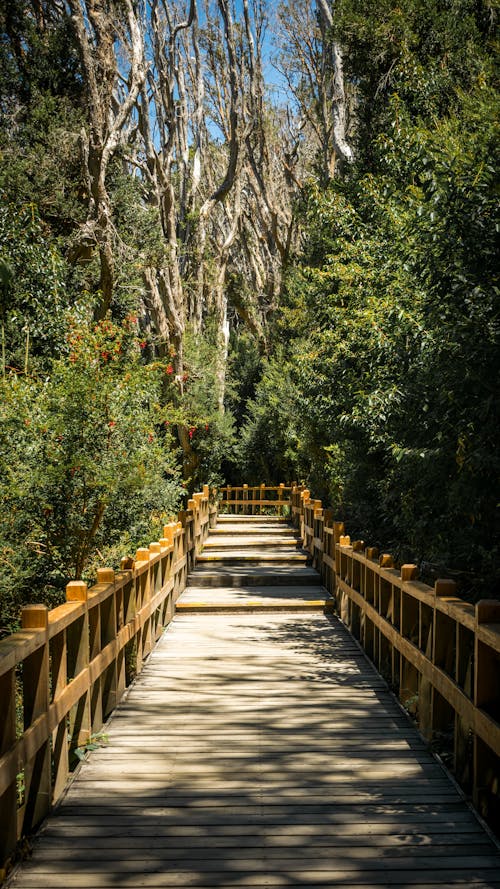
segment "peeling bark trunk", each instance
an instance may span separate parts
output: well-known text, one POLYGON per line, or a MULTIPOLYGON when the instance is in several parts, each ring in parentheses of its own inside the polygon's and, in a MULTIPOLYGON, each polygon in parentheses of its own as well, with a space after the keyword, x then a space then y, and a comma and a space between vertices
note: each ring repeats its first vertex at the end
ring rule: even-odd
POLYGON ((199 457, 193 449, 191 445, 191 441, 189 435, 189 430, 184 426, 179 425, 177 428, 179 440, 183 451, 183 460, 182 467, 184 480, 188 481, 194 477, 199 464, 199 457))
POLYGON ((343 162, 351 163, 354 159, 353 151, 347 140, 347 107, 343 69, 343 61, 342 50, 338 43, 332 40, 328 33, 333 28, 334 22, 332 9, 327 0, 318 0, 318 5, 321 21, 326 64, 328 69, 326 73, 325 81, 329 88, 324 98, 330 107, 324 111, 326 121, 331 117, 331 139, 334 155, 327 162, 331 177, 335 174, 336 156, 343 162))
POLYGON ((94 229, 100 263, 99 298, 94 314, 97 321, 105 318, 111 306, 114 288, 115 272, 111 218, 112 214, 111 202, 105 184, 105 170, 103 166, 103 153, 102 146, 91 145, 89 151, 88 170, 90 182, 92 200, 91 217, 94 223, 94 229))
POLYGON ((158 282, 156 276, 156 270, 151 268, 144 268, 143 273, 143 278, 146 289, 146 304, 151 313, 152 318, 159 337, 159 341, 157 347, 159 355, 163 358, 168 352, 168 347, 170 340, 170 329, 169 322, 165 307, 159 291, 158 282))
POLYGON ((227 363, 228 357, 230 331, 228 317, 228 306, 227 293, 225 289, 226 269, 226 263, 220 268, 215 287, 215 310, 217 326, 217 334, 216 377, 218 411, 222 414, 225 409, 224 404, 226 384, 227 363))
POLYGON ((133 0, 121 0, 121 6, 106 5, 98 0, 68 0, 72 23, 80 55, 87 97, 89 130, 86 149, 81 154, 85 165, 84 175, 89 187, 89 209, 87 222, 82 229, 82 237, 88 242, 90 232, 98 249, 100 264, 99 297, 95 312, 96 318, 103 318, 110 308, 114 290, 115 269, 111 202, 106 187, 106 178, 109 162, 116 152, 124 129, 145 80, 144 43, 133 0), (128 58, 129 67, 125 90, 120 76, 123 56, 128 58), (125 95, 118 93, 119 82, 125 95))
POLYGON ((281 62, 282 73, 299 108, 302 119, 302 137, 307 134, 316 144, 323 177, 326 182, 335 175, 342 164, 350 164, 355 158, 348 136, 348 100, 345 88, 342 48, 333 38, 334 14, 334 3, 323 0, 318 0, 313 4, 303 0, 283 3, 280 14, 280 19, 284 35, 281 62))

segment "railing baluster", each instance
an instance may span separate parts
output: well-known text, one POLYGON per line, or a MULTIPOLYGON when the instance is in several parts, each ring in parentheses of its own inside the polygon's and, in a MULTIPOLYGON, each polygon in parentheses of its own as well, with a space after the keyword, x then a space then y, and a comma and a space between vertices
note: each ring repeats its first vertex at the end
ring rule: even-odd
MULTIPOLYGON (((3 783, 7 785, 0 794, 0 866, 6 861, 14 849, 17 841, 17 779, 16 770, 9 761, 5 769, 7 775, 3 783)), ((0 756, 6 755, 16 742, 16 674, 15 669, 13 665, 0 676, 0 699, 1 709, 0 730, 0 756)))
MULTIPOLYGON (((28 729, 47 713, 49 704, 49 661, 48 608, 44 605, 34 605, 22 608, 21 619, 23 629, 36 631, 44 636, 42 644, 23 662, 23 702, 24 730, 28 729)), ((42 744, 32 751, 24 766, 25 806, 23 825, 24 831, 29 832, 39 823, 49 810, 51 803, 51 760, 50 741, 48 735, 42 744)))

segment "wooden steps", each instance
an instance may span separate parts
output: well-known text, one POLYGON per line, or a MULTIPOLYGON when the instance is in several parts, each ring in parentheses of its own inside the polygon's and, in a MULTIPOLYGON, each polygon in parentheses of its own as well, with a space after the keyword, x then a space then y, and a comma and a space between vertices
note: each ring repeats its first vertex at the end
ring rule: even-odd
POLYGON ((325 588, 321 585, 318 573, 307 564, 309 556, 302 548, 302 542, 296 531, 280 519, 256 516, 219 516, 219 527, 211 531, 197 562, 196 567, 188 579, 188 586, 177 602, 177 611, 184 613, 237 610, 324 610, 333 604, 325 588))
MULTIPOLYGON (((282 522, 278 526, 268 523, 262 525, 252 524, 251 528, 262 538, 270 536, 276 537, 278 534, 280 538, 299 539, 296 531, 282 522)), ((210 530, 210 536, 212 539, 230 534, 234 537, 241 535, 248 535, 249 531, 249 524, 241 522, 236 517, 234 521, 230 526, 226 523, 210 530)))
POLYGON ((273 515, 257 515, 219 514, 217 517, 217 523, 219 526, 223 526, 227 524, 231 525, 239 521, 245 525, 260 524, 271 526, 282 525, 289 526, 288 519, 285 517, 273 515))
POLYGON ((223 562, 216 564, 198 562, 196 569, 190 577, 190 583, 198 587, 208 587, 213 588, 222 586, 247 587, 264 585, 269 586, 310 586, 318 583, 318 574, 313 568, 309 567, 268 564, 253 565, 249 563, 244 564, 238 563, 228 564, 223 562))
MULTIPOLYGON (((267 535, 260 538, 257 549, 261 551, 286 549, 288 553, 291 547, 295 547, 295 549, 302 549, 302 541, 292 537, 279 537, 267 535)), ((203 553, 214 551, 228 552, 234 550, 241 550, 242 546, 241 534, 232 537, 224 536, 220 536, 215 539, 208 539, 204 545, 203 549, 203 553)))

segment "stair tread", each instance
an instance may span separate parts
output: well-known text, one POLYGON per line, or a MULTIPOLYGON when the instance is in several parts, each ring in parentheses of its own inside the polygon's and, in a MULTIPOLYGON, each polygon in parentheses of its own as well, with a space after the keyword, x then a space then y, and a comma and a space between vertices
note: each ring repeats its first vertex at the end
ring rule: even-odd
POLYGON ((215 546, 220 545, 219 541, 233 541, 235 544, 244 545, 253 541, 258 541, 265 545, 269 541, 280 541, 290 545, 303 539, 299 536, 279 534, 267 534, 263 533, 258 536, 241 533, 235 534, 227 534, 214 536, 203 545, 215 546))
POLYGON ((297 561, 301 562, 306 560, 309 554, 304 551, 298 551, 294 548, 287 552, 273 553, 269 553, 257 551, 253 552, 242 550, 227 551, 215 550, 208 553, 202 552, 198 558, 198 562, 204 562, 225 560, 226 561, 239 560, 243 561, 250 560, 255 560, 261 558, 266 561, 297 561))
POLYGON ((218 515, 217 519, 217 523, 230 524, 233 522, 244 524, 264 523, 289 524, 288 518, 274 515, 270 516, 260 515, 254 515, 228 514, 226 515, 218 515))
MULTIPOLYGON (((314 598, 320 598, 328 595, 324 587, 319 584, 306 587, 294 585, 287 585, 284 591, 282 587, 270 585, 266 586, 236 587, 229 585, 224 587, 214 588, 210 591, 210 597, 217 598, 223 597, 229 594, 241 595, 250 594, 254 597, 258 597, 271 598, 277 594, 281 597, 305 599, 314 598)), ((186 597, 190 598, 203 597, 207 597, 207 588, 189 585, 182 595, 183 600, 186 597)))
POLYGON ((253 575, 261 573, 266 576, 273 575, 283 577, 298 577, 305 576, 318 579, 319 575, 315 569, 305 565, 287 567, 286 565, 280 566, 265 565, 261 566, 243 565, 220 565, 217 570, 209 568, 210 563, 201 564, 198 560, 196 567, 191 576, 197 575, 202 576, 231 574, 238 575, 253 575))

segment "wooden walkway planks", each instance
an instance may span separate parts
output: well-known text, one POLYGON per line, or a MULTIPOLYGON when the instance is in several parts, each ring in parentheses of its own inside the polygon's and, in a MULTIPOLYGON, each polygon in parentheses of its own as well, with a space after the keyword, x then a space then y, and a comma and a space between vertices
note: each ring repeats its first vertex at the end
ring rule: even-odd
POLYGON ((177 615, 109 725, 109 746, 94 752, 36 842, 34 856, 15 875, 11 885, 17 889, 92 887, 225 889, 229 887, 433 887, 500 887, 500 858, 498 851, 341 623, 322 614, 263 610, 177 615))
POLYGON ((500 886, 499 858, 482 829, 339 622, 321 615, 233 614, 176 617, 110 726, 108 747, 92 754, 57 812, 44 828, 32 861, 18 873, 15 887, 108 887, 383 886, 500 886))

